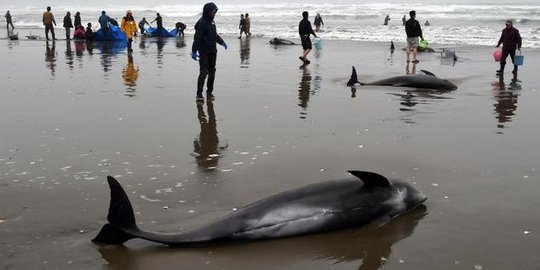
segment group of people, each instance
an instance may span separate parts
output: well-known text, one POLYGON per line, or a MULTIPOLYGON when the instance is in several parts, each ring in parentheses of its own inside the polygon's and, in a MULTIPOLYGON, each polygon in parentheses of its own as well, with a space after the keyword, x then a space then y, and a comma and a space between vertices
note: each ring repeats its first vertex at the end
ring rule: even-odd
POLYGON ((251 30, 251 18, 250 18, 248 13, 245 13, 245 15, 243 14, 240 15, 240 19, 239 26, 240 34, 239 39, 243 38, 242 37, 242 33, 244 33, 246 37, 246 38, 252 35, 251 30))
MULTIPOLYGON (((216 68, 217 51, 216 43, 227 49, 227 45, 217 32, 214 19, 218 10, 217 6, 211 2, 204 5, 202 16, 195 25, 195 33, 190 57, 199 62, 199 73, 197 84, 196 101, 204 101, 203 93, 205 82, 207 87, 206 92, 207 100, 214 99, 213 93, 216 68)), ((518 66, 514 63, 515 51, 521 49, 522 41, 519 31, 513 27, 513 20, 507 20, 496 47, 503 45, 500 68, 496 73, 503 74, 506 63, 509 54, 514 64, 513 72, 517 73, 518 66)), ((403 17, 407 39, 407 46, 406 50, 407 62, 418 63, 417 50, 420 40, 424 40, 420 24, 416 19, 416 12, 411 9, 409 20, 403 17)), ((318 37, 310 24, 308 11, 304 11, 298 29, 303 51, 299 58, 305 66, 310 63, 308 56, 312 48, 311 35, 318 37)), ((128 53, 132 51, 131 44, 139 28, 144 35, 144 25, 149 24, 144 17, 137 25, 130 10, 122 19, 120 28, 127 36, 128 53)), ((69 39, 69 28, 76 28, 75 38, 82 36, 80 12, 75 13, 75 23, 71 22, 70 11, 64 18, 64 28, 66 28, 66 38, 69 39)), ((49 6, 46 11, 43 15, 43 21, 47 40, 49 40, 48 32, 52 32, 52 38, 55 39, 53 24, 57 25, 49 6)), ((240 30, 240 39, 243 32, 247 37, 251 35, 249 14, 242 14, 239 26, 240 30)), ((98 21, 105 32, 109 29, 108 24, 117 22, 107 16, 104 10, 98 21)), ((316 31, 320 31, 320 26, 324 24, 321 17, 319 13, 315 18, 316 31)), ((176 23, 177 35, 182 35, 186 25, 182 23, 176 23)), ((157 22, 158 30, 163 27, 161 15, 157 12, 157 18, 152 22, 157 22)), ((91 25, 90 22, 84 35, 88 38, 94 35, 91 29, 91 25)), ((6 15, 7 22, 14 28, 11 22, 11 16, 8 11, 6 15)), ((384 23, 391 19, 387 16, 384 23)))

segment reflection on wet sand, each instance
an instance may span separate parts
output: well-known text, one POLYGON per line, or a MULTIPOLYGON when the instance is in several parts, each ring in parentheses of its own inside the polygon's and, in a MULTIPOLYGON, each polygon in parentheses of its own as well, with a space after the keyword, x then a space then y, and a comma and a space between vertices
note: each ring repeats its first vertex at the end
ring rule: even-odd
POLYGON ((333 262, 334 264, 342 262, 359 263, 358 269, 367 270, 373 270, 380 269, 391 256, 392 246, 413 234, 416 227, 426 214, 426 207, 422 205, 413 211, 400 216, 381 226, 377 224, 370 224, 361 228, 328 233, 282 239, 241 244, 210 247, 182 249, 167 248, 163 246, 137 242, 137 247, 113 246, 98 248, 102 256, 109 264, 107 268, 112 270, 121 269, 204 269, 209 263, 212 269, 286 269, 292 265, 297 265, 305 261, 320 260, 333 262), (272 265, 264 267, 260 265, 261 261, 271 261, 272 265))
POLYGON ((494 112, 495 116, 498 121, 497 127, 501 129, 505 127, 505 123, 511 122, 517 108, 517 101, 520 94, 521 86, 520 82, 517 78, 518 74, 514 73, 510 83, 506 86, 503 75, 499 76, 497 81, 492 83, 493 89, 493 94, 496 101, 494 105, 494 112))
POLYGON ((211 170, 218 167, 218 162, 221 157, 221 152, 228 147, 228 145, 220 146, 214 109, 214 105, 212 101, 206 102, 208 117, 206 115, 204 109, 204 104, 200 102, 197 102, 197 115, 200 125, 200 134, 194 141, 194 149, 193 151, 199 168, 203 170, 211 170))
POLYGON ((299 104, 298 104, 303 110, 300 114, 300 118, 302 119, 306 119, 307 112, 306 111, 309 102, 311 91, 311 82, 312 78, 310 70, 307 67, 307 65, 303 65, 299 68, 302 72, 301 80, 299 84, 299 88, 298 92, 299 98, 299 104))
POLYGON ((70 40, 66 40, 66 52, 65 50, 66 63, 70 69, 73 69, 74 60, 73 56, 73 52, 71 46, 71 42, 70 40))
POLYGON ((135 93, 137 82, 139 70, 138 67, 136 67, 134 63, 132 53, 128 54, 128 62, 126 66, 123 70, 122 73, 122 77, 124 81, 124 85, 128 86, 127 87, 125 95, 129 97, 133 97, 136 95, 135 93))
POLYGON ((251 39, 247 38, 245 39, 240 39, 240 67, 243 68, 248 68, 250 63, 249 64, 250 54, 250 45, 251 39))
POLYGON ((76 40, 75 42, 74 40, 75 46, 75 53, 78 59, 80 59, 81 56, 83 56, 85 49, 85 45, 86 45, 85 41, 76 40))
POLYGON ((46 66, 51 70, 51 74, 54 78, 55 75, 56 61, 56 46, 55 41, 51 41, 53 42, 51 43, 48 41, 46 41, 46 51, 45 58, 46 66))
POLYGON ((182 48, 186 46, 185 40, 184 36, 180 36, 176 37, 176 47, 178 48, 182 48))

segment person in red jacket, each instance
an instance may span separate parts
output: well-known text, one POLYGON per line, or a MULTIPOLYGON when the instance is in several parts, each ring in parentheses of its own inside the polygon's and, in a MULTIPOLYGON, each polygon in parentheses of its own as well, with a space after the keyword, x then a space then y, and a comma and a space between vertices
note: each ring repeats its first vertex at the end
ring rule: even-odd
MULTIPOLYGON (((519 30, 513 27, 513 21, 509 19, 505 23, 506 27, 502 31, 502 33, 496 47, 498 47, 502 44, 503 45, 502 52, 502 57, 500 63, 500 69, 496 72, 500 74, 504 73, 504 69, 506 64, 506 58, 510 55, 513 64, 514 62, 515 53, 516 49, 521 50, 522 43, 522 39, 520 35, 519 30)), ((514 68, 513 73, 517 73, 518 66, 514 64, 514 68)))

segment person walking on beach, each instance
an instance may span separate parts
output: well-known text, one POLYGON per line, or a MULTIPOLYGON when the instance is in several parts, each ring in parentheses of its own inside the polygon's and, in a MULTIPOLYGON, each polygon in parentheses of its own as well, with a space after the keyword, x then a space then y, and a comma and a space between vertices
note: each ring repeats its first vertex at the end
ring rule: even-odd
POLYGON ((214 97, 213 93, 216 68, 216 64, 217 52, 216 43, 227 49, 227 45, 222 38, 218 35, 214 19, 219 8, 213 3, 211 2, 204 5, 202 16, 195 25, 195 33, 192 48, 191 56, 195 61, 199 60, 200 73, 198 77, 196 97, 197 101, 204 101, 202 94, 205 81, 208 75, 207 88, 207 100, 212 100, 214 97))
POLYGON ((310 37, 310 35, 317 37, 312 28, 311 23, 308 19, 309 15, 307 11, 302 12, 303 19, 300 21, 299 26, 299 33, 302 45, 303 51, 303 55, 298 58, 304 62, 304 64, 309 64, 310 62, 307 57, 309 53, 312 49, 312 45, 310 37))
POLYGON ((382 25, 388 25, 389 19, 390 21, 390 17, 391 16, 387 15, 384 20, 384 24, 382 25))
POLYGON ((157 35, 158 37, 162 37, 163 35, 162 31, 166 29, 163 28, 163 23, 162 18, 160 14, 161 13, 156 13, 156 18, 151 22, 156 22, 157 26, 156 31, 157 31, 157 35))
POLYGON ((242 35, 242 33, 245 33, 247 39, 248 34, 247 29, 247 22, 243 14, 240 15, 240 20, 239 24, 240 34, 239 39, 241 39, 242 35))
POLYGON ((407 18, 406 20, 406 16, 405 14, 402 18, 402 23, 404 27, 406 24, 407 18))
POLYGON ((248 13, 245 14, 246 26, 246 33, 250 36, 252 35, 251 30, 251 18, 250 18, 248 13))
POLYGON ((122 18, 121 25, 121 30, 126 34, 127 38, 127 49, 129 54, 133 51, 132 47, 132 43, 134 35, 136 34, 138 30, 137 28, 137 24, 132 14, 131 10, 128 10, 125 17, 122 18))
POLYGON ((144 26, 146 25, 151 26, 147 21, 145 17, 144 16, 140 22, 139 20, 139 25, 138 23, 139 29, 142 35, 144 35, 145 31, 145 30, 144 26))
POLYGON ((405 27, 407 38, 407 63, 410 62, 410 54, 412 54, 412 63, 418 63, 417 56, 417 48, 419 44, 419 37, 423 40, 422 30, 419 22, 415 18, 417 13, 413 10, 409 12, 410 19, 406 21, 405 27))
POLYGON ((514 65, 513 73, 517 73, 518 67, 514 61, 515 53, 516 49, 521 51, 522 39, 520 35, 519 30, 513 27, 513 20, 509 19, 505 21, 505 27, 502 31, 502 33, 496 47, 498 48, 501 44, 503 45, 502 52, 502 57, 500 63, 500 69, 496 71, 499 74, 503 74, 506 63, 506 60, 509 54, 514 65))
POLYGON ((98 21, 105 37, 106 39, 109 35, 109 28, 108 24, 111 19, 110 20, 109 16, 105 14, 107 13, 104 11, 102 11, 102 15, 99 17, 98 21))
POLYGON ((70 29, 73 28, 73 25, 70 12, 68 11, 63 19, 63 26, 65 29, 66 36, 66 40, 70 40, 70 29))
POLYGON ((6 21, 7 26, 6 24, 6 26, 9 30, 9 27, 11 24, 12 30, 15 28, 12 21, 12 17, 9 10, 8 10, 5 15, 6 21))
POLYGON ((317 15, 316 15, 314 20, 314 24, 316 27, 315 32, 319 32, 322 30, 320 29, 324 24, 323 20, 320 14, 318 12, 317 15))
POLYGON ((53 13, 51 12, 51 8, 49 5, 47 8, 47 11, 43 13, 42 20, 43 24, 45 27, 45 31, 46 39, 49 40, 48 33, 51 32, 53 41, 54 40, 56 40, 55 35, 53 24, 56 25, 56 24, 53 13))

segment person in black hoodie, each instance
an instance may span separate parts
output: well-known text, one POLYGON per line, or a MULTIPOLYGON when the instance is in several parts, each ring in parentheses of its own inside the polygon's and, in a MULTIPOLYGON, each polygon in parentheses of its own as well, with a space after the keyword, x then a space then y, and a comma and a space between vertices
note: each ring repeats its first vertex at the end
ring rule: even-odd
POLYGON ((195 33, 192 48, 191 56, 195 61, 199 60, 200 72, 198 79, 196 97, 197 101, 204 101, 202 94, 205 81, 208 75, 207 88, 207 99, 211 101, 214 97, 212 93, 213 92, 216 67, 217 50, 216 43, 217 43, 227 49, 227 45, 222 38, 218 35, 214 21, 215 13, 216 15, 218 9, 216 5, 210 2, 204 5, 202 16, 195 25, 195 33))
POLYGON ((309 64, 310 62, 307 58, 307 56, 312 49, 312 45, 310 37, 310 35, 317 37, 317 36, 313 30, 310 22, 308 19, 309 15, 307 11, 302 12, 303 19, 300 21, 299 26, 299 33, 301 40, 303 51, 303 55, 299 57, 304 63, 305 64, 309 64))

